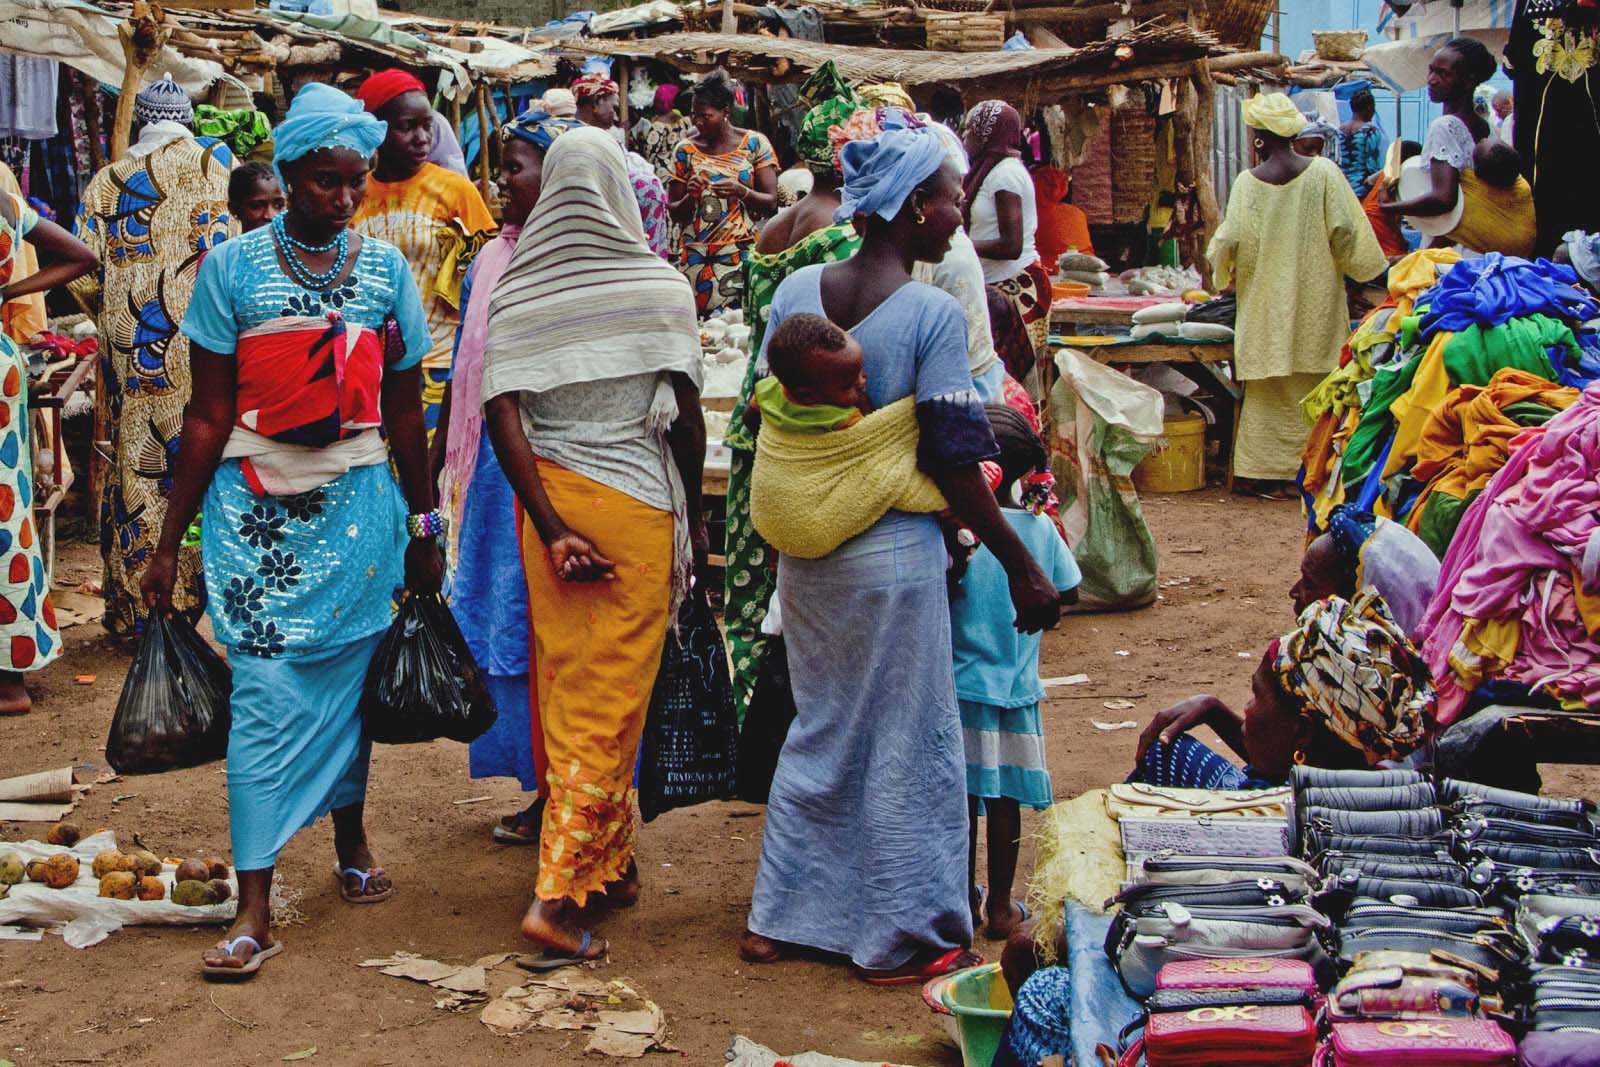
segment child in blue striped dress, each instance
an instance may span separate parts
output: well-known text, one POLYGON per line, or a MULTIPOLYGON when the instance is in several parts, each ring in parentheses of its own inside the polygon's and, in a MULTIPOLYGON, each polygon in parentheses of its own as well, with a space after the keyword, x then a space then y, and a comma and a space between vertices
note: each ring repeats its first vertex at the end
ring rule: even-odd
MULTIPOLYGON (((1041 635, 1017 632, 1006 573, 996 556, 980 545, 952 592, 951 611, 955 682, 963 728, 970 824, 969 874, 973 883, 973 926, 993 939, 1006 939, 1026 915, 1011 899, 1021 832, 1020 806, 1043 809, 1053 804, 1052 784, 1046 766, 1040 707, 1044 694, 1039 675, 1041 635), (978 815, 987 818, 988 892, 986 901, 975 881, 978 815)), ((1008 406, 986 408, 1001 452, 996 496, 1003 515, 1069 604, 1074 601, 1081 577, 1073 556, 1042 507, 1050 489, 1048 453, 1026 417, 1008 406)))

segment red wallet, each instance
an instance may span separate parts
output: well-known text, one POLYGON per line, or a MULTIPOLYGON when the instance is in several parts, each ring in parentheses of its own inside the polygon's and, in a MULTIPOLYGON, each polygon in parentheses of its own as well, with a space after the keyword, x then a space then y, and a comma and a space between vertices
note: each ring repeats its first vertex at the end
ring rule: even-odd
POLYGON ((1331 1067, 1512 1067, 1516 1058, 1516 1043, 1496 1022, 1481 1019, 1443 1018, 1437 1019, 1333 1024, 1330 1044, 1318 1061, 1331 1067))
POLYGON ((1168 963, 1162 966, 1156 976, 1156 989, 1214 990, 1240 988, 1282 988, 1297 989, 1312 995, 1317 994, 1317 983, 1311 965, 1303 960, 1280 958, 1221 958, 1188 960, 1168 963))
POLYGON ((1305 1007, 1284 1005, 1237 1005, 1195 1008, 1188 1011, 1152 1014, 1145 1031, 1144 1054, 1149 1067, 1211 1067, 1220 1063, 1235 1067, 1307 1067, 1316 1048, 1316 1026, 1310 1013, 1305 1007))

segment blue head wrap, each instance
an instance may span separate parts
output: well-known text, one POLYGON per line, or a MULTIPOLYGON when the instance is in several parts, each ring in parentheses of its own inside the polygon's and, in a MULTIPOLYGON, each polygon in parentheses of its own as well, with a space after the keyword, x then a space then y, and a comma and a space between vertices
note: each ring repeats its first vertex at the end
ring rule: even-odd
POLYGON ((1377 519, 1373 513, 1360 510, 1353 505, 1343 504, 1333 508, 1328 520, 1328 531, 1331 535, 1342 568, 1352 582, 1359 569, 1362 549, 1376 533, 1377 519))
POLYGON ((889 129, 872 140, 847 143, 840 152, 844 179, 840 207, 835 214, 836 221, 844 222, 856 215, 876 215, 887 220, 895 218, 912 191, 939 169, 945 159, 945 148, 936 133, 927 129, 889 129))
POLYGON ((286 116, 273 131, 274 153, 273 163, 280 180, 287 186, 282 167, 314 151, 331 148, 347 148, 365 157, 371 157, 386 138, 387 124, 366 112, 359 101, 326 84, 310 83, 301 88, 294 98, 286 116))
POLYGON ((564 133, 585 125, 576 119, 555 117, 543 110, 530 109, 502 128, 502 135, 519 137, 548 152, 555 139, 564 133))

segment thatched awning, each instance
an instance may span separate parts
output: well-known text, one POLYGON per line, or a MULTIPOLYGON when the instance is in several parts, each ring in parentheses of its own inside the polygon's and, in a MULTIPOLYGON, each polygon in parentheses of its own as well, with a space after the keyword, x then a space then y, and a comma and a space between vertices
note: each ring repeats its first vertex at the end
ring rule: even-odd
POLYGON ((909 86, 930 84, 1002 86, 1063 92, 1082 91, 1123 83, 1188 75, 1197 61, 1230 54, 1211 34, 1180 24, 1151 24, 1103 41, 1077 47, 981 52, 938 52, 836 45, 751 34, 679 33, 632 41, 585 39, 564 42, 567 50, 661 60, 687 72, 702 72, 721 65, 738 77, 766 81, 799 79, 830 60, 847 80, 865 82, 894 81, 909 86))

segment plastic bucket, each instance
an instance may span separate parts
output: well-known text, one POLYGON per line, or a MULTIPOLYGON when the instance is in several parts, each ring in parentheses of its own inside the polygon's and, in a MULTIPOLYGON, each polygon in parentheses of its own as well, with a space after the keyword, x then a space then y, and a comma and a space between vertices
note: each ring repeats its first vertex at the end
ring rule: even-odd
POLYGON ((1154 493, 1178 493, 1203 489, 1205 485, 1205 418, 1198 414, 1182 414, 1164 420, 1164 442, 1133 469, 1132 480, 1139 491, 1154 493))
POLYGON ((965 1067, 990 1067, 999 1048, 1013 1009, 1013 1000, 998 964, 989 964, 957 972, 942 989, 943 1003, 956 1018, 958 1042, 965 1067))

